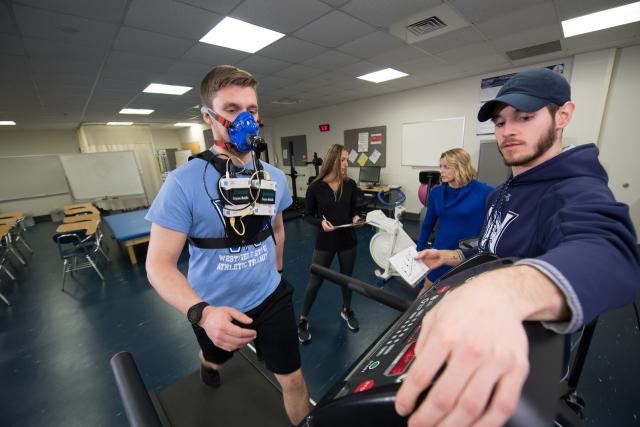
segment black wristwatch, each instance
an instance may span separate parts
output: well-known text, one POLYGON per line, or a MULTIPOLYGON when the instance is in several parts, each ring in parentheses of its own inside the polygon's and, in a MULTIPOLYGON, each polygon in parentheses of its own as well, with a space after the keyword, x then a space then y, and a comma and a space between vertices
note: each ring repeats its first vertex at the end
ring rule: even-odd
POLYGON ((206 302, 202 301, 195 304, 188 309, 187 314, 187 318, 192 325, 198 325, 202 317, 202 313, 205 307, 210 305, 206 302))

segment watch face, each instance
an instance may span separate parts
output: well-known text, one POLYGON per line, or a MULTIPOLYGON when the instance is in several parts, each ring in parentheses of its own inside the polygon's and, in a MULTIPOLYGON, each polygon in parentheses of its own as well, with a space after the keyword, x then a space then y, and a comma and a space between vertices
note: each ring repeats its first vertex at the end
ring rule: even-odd
POLYGON ((189 321, 193 324, 197 324, 199 320, 199 313, 196 311, 198 311, 196 307, 191 307, 193 308, 190 308, 187 314, 187 317, 189 321))
POLYGON ((209 305, 205 302, 201 302, 196 304, 189 309, 187 313, 187 318, 193 325, 198 324, 201 319, 202 315, 202 312, 206 306, 208 306, 209 305))

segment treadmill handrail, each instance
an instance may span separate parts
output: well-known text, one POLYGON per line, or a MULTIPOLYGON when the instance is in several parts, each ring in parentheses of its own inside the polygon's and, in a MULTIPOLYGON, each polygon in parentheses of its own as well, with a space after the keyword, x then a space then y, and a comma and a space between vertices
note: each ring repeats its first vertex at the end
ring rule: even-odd
POLYGON ((341 286, 370 298, 376 301, 402 312, 406 311, 410 307, 413 302, 400 297, 359 280, 337 272, 329 268, 316 264, 311 264, 310 268, 310 272, 316 274, 341 286))
POLYGON ((126 351, 120 351, 111 358, 110 363, 124 408, 130 425, 133 427, 162 427, 162 423, 141 377, 135 362, 131 354, 126 351))

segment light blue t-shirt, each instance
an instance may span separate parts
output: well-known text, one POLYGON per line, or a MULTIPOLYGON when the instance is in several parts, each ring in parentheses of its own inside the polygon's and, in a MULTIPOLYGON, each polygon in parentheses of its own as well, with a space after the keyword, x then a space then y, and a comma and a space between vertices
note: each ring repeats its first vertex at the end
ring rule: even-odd
MULTIPOLYGON (((276 250, 273 239, 269 237, 260 243, 236 248, 212 249, 201 249, 189 244, 190 259, 187 279, 194 291, 205 301, 214 306, 229 306, 245 312, 259 305, 277 288, 281 279, 275 267, 276 250)), ((200 159, 194 159, 170 173, 152 204, 145 218, 153 223, 196 238, 224 237, 224 227, 205 190, 203 176, 206 162, 200 159)), ((276 181, 276 211, 281 212, 291 204, 292 200, 284 173, 280 170, 264 162, 261 162, 271 181, 276 181)), ((220 175, 210 163, 205 176, 208 192, 214 200, 218 199, 217 183, 220 175)), ((251 163, 247 168, 254 168, 251 163)))

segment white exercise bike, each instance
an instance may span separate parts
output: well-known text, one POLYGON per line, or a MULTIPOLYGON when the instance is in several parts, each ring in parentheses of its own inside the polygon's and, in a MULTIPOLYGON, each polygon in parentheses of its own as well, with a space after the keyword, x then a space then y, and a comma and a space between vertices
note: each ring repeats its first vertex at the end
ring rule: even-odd
POLYGON ((375 269, 374 273, 381 283, 392 277, 400 274, 394 269, 389 260, 392 256, 405 249, 411 246, 415 247, 415 243, 404 230, 400 219, 405 209, 402 204, 406 199, 405 195, 398 189, 393 189, 386 193, 380 192, 378 196, 379 201, 383 206, 394 209, 394 218, 390 218, 383 213, 382 210, 375 210, 367 213, 366 218, 366 223, 378 228, 376 234, 371 238, 370 245, 370 252, 374 262, 378 265, 379 269, 375 269))

